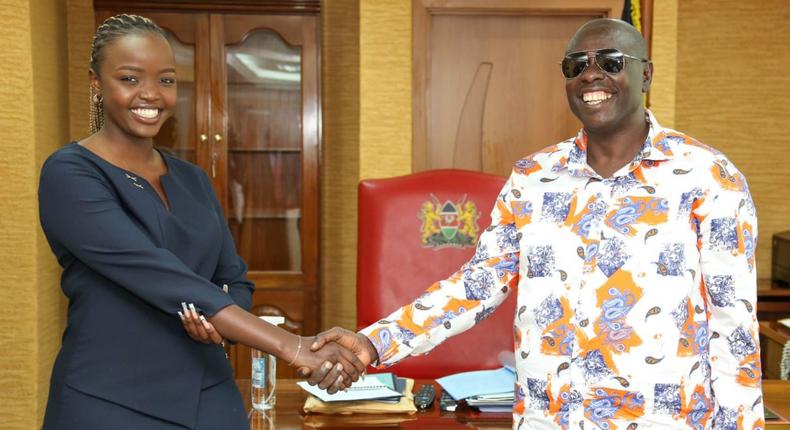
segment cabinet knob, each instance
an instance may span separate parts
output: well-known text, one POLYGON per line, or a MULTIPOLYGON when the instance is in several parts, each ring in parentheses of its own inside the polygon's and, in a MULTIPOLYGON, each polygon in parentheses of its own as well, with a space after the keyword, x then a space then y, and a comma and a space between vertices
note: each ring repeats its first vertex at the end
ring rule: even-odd
POLYGON ((201 142, 206 142, 208 139, 208 135, 204 134, 200 134, 199 138, 201 142))
POLYGON ((222 136, 219 134, 215 134, 213 137, 215 142, 218 142, 222 141, 222 136))

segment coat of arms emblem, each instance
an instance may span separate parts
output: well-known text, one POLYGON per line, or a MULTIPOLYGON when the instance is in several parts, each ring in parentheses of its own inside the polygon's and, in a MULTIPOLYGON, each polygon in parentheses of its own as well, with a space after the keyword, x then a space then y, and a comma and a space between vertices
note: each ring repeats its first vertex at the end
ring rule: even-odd
POLYGON ((431 194, 430 200, 423 203, 418 218, 422 220, 421 233, 421 242, 423 247, 437 249, 447 247, 455 247, 460 248, 476 246, 478 231, 477 221, 480 215, 474 202, 468 201, 465 194, 458 203, 447 199, 443 204, 435 195, 431 194))

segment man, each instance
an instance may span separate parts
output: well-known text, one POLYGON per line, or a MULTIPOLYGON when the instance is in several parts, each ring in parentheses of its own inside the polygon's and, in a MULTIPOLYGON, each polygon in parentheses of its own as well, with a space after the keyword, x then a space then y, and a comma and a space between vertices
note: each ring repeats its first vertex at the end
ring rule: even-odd
POLYGON ((545 429, 623 429, 652 428, 735 429, 764 427, 757 326, 754 254, 757 232, 755 210, 744 178, 722 154, 674 130, 662 128, 642 104, 642 95, 649 89, 653 71, 643 38, 633 27, 619 20, 599 19, 583 24, 568 44, 562 65, 569 105, 584 126, 577 136, 517 161, 492 213, 492 226, 481 235, 474 257, 453 276, 430 287, 421 297, 359 333, 336 328, 320 335, 313 349, 333 340, 353 349, 362 362, 388 366, 410 355, 425 353, 445 339, 468 328, 502 302, 511 289, 518 284, 518 307, 514 322, 517 377, 514 428, 545 429), (465 313, 453 314, 442 310, 451 299, 471 302, 465 313))

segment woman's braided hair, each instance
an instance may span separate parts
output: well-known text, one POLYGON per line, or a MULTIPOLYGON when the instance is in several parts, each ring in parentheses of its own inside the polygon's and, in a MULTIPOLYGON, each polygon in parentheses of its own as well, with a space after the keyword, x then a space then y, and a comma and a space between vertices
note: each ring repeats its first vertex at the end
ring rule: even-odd
MULTIPOLYGON (((132 34, 139 34, 149 32, 166 37, 165 32, 155 23, 151 19, 137 15, 119 14, 107 19, 98 27, 92 43, 90 62, 90 69, 98 76, 104 53, 104 48, 119 38, 132 34)), ((90 107, 89 130, 92 135, 102 128, 104 120, 103 113, 103 101, 91 85, 90 90, 90 107)))

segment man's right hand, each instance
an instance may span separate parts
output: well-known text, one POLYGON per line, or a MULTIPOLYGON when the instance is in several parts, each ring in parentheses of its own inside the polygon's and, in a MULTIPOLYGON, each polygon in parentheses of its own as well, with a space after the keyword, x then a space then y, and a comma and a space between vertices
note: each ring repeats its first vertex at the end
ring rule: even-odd
MULTIPOLYGON (((318 351, 325 345, 330 342, 334 342, 347 349, 353 353, 366 367, 378 359, 378 353, 368 338, 361 334, 339 327, 335 327, 317 335, 310 348, 311 351, 318 351)), ((322 373, 329 373, 326 369, 322 368, 314 371, 319 373, 312 373, 310 379, 319 381, 323 379, 322 373)))

